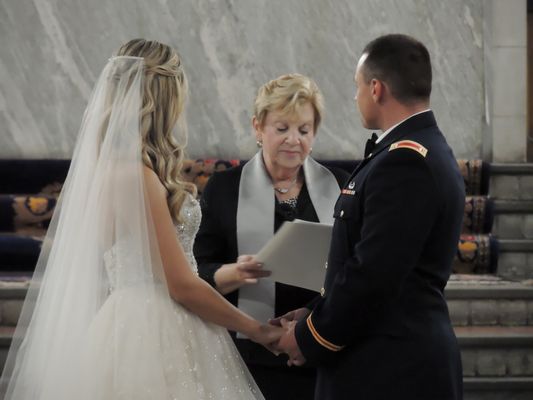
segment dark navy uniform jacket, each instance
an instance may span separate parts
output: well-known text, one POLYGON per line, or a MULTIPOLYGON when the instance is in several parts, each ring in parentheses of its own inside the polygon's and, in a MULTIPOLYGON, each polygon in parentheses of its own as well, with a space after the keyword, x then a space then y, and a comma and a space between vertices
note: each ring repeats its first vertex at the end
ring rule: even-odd
POLYGON ((311 315, 296 325, 296 339, 308 363, 318 366, 318 378, 315 398, 320 400, 365 399, 418 399, 435 400, 462 399, 462 375, 460 355, 443 292, 451 271, 451 265, 458 244, 465 202, 464 184, 455 157, 438 127, 431 110, 411 117, 392 130, 356 169, 342 191, 334 210, 335 219, 322 298, 317 298, 311 315))

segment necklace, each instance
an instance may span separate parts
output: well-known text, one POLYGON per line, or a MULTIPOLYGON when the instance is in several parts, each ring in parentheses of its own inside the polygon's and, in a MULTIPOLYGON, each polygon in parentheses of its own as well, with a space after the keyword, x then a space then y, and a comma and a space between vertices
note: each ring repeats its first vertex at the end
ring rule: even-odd
POLYGON ((298 176, 296 176, 291 182, 289 186, 286 188, 281 188, 273 186, 274 190, 281 194, 285 194, 288 193, 291 188, 296 184, 298 176))

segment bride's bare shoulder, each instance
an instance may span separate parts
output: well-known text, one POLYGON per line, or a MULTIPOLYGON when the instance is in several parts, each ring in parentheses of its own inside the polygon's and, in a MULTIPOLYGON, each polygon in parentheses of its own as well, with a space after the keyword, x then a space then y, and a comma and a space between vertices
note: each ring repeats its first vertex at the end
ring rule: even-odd
POLYGON ((143 166, 144 179, 149 196, 153 196, 158 197, 162 196, 166 199, 167 192, 166 189, 155 172, 150 168, 146 166, 143 166))

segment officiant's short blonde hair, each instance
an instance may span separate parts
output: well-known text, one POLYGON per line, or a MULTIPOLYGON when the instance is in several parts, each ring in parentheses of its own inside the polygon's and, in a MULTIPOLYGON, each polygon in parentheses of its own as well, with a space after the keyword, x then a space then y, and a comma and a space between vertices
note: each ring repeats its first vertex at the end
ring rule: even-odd
POLYGON ((262 127, 269 111, 281 111, 288 115, 298 113, 301 106, 310 103, 314 110, 314 132, 316 133, 322 119, 324 111, 324 101, 323 96, 316 83, 309 77, 299 74, 285 74, 264 84, 259 89, 254 104, 254 117, 262 127))

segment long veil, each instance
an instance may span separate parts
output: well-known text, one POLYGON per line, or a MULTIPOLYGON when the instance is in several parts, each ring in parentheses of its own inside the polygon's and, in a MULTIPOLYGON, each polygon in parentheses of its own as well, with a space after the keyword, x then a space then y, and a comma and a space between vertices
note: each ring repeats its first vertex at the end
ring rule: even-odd
POLYGON ((141 332, 124 332, 121 307, 126 307, 120 293, 133 287, 139 300, 134 307, 129 306, 128 311, 141 321, 151 321, 158 310, 150 305, 162 298, 170 300, 165 283, 149 210, 146 205, 141 154, 140 115, 143 93, 144 65, 142 57, 112 57, 98 79, 83 118, 70 169, 48 230, 12 343, 1 379, 2 396, 6 400, 55 400, 100 398, 95 383, 105 379, 108 385, 127 387, 128 382, 147 382, 146 393, 139 398, 150 398, 150 383, 156 385, 161 371, 153 371, 154 376, 146 377, 146 369, 140 369, 137 377, 135 364, 148 360, 125 360, 133 363, 126 373, 118 369, 125 364, 112 362, 127 354, 99 354, 95 341, 117 341, 116 346, 106 346, 119 353, 121 339, 137 340, 149 355, 164 358, 157 344, 157 324, 141 332), (90 329, 103 311, 115 316, 103 337, 95 338, 90 329), (116 298, 113 302, 106 302, 113 293, 116 298))

